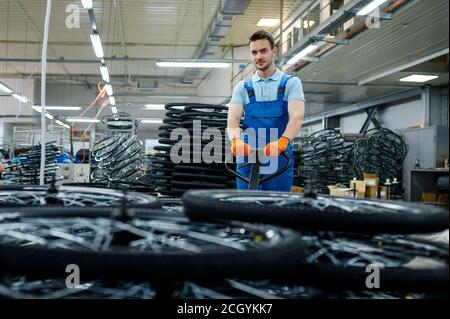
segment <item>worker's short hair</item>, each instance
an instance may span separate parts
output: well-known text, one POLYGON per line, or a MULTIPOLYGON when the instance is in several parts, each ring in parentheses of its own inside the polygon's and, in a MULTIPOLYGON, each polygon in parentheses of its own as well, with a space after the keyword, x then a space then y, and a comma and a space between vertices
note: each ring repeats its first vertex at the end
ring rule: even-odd
POLYGON ((263 40, 265 39, 269 41, 272 50, 273 48, 274 50, 275 44, 274 39, 271 34, 264 30, 260 30, 254 33, 253 33, 249 39, 249 44, 252 42, 259 40, 263 40))

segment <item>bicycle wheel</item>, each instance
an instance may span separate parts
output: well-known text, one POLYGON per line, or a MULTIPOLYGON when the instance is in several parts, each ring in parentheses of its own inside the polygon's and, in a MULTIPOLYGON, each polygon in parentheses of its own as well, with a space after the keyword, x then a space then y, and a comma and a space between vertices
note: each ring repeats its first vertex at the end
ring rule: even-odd
POLYGON ((111 209, 91 208, 81 209, 49 207, 45 208, 26 208, 4 209, 0 210, 0 265, 4 272, 41 276, 55 276, 63 274, 67 265, 76 264, 85 278, 124 280, 154 280, 217 279, 230 277, 255 278, 265 278, 288 270, 303 259, 301 237, 293 231, 266 225, 257 225, 241 223, 193 223, 182 214, 171 214, 164 211, 156 211, 135 209, 128 212, 121 210, 111 215, 111 209))
POLYGON ((92 187, 60 186, 53 187, 37 186, 15 185, 7 186, 0 186, 0 207, 31 206, 54 205, 69 207, 98 207, 102 206, 111 207, 118 206, 125 198, 129 205, 136 206, 143 205, 146 207, 158 208, 162 206, 156 197, 140 193, 128 192, 125 195, 122 191, 104 188, 92 187))
POLYGON ((35 278, 29 278, 23 275, 13 275, 7 274, 0 277, 0 298, 19 299, 43 299, 47 300, 52 299, 150 299, 155 298, 156 292, 153 286, 145 282, 121 281, 115 281, 111 282, 96 280, 85 282, 75 289, 66 287, 66 278, 53 278, 47 279, 35 278))
POLYGON ((239 220, 252 222, 273 223, 304 230, 332 230, 359 233, 421 233, 442 231, 449 227, 449 216, 448 211, 438 208, 417 204, 324 196, 311 197, 296 193, 283 193, 258 191, 210 190, 205 191, 199 190, 186 193, 183 197, 183 202, 189 215, 194 218, 217 218, 229 220, 239 220))
POLYGON ((298 271, 289 278, 290 283, 295 282, 308 285, 319 285, 323 289, 336 291, 355 290, 353 291, 369 290, 368 277, 374 268, 378 268, 378 291, 440 292, 448 291, 448 244, 443 244, 411 238, 403 235, 356 235, 320 232, 312 234, 306 234, 302 237, 306 247, 307 255, 306 259, 307 263, 300 266, 298 271), (368 270, 369 265, 372 270, 368 270))

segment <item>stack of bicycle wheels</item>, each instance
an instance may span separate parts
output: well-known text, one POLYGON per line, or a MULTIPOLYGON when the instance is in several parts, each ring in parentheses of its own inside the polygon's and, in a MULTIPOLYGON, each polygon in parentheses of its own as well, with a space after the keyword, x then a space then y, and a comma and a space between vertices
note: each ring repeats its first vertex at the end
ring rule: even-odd
POLYGON ((182 200, 188 216, 197 222, 236 221, 249 223, 272 224, 301 231, 303 246, 301 250, 305 257, 292 272, 274 281, 281 285, 285 285, 293 289, 302 285, 319 287, 326 291, 327 298, 342 298, 342 292, 350 293, 355 298, 371 298, 371 292, 376 292, 379 298, 416 298, 428 294, 448 299, 448 236, 449 218, 447 210, 412 203, 394 202, 323 196, 312 193, 306 194, 253 191, 217 190, 189 191, 183 195, 182 200), (371 277, 369 273, 377 273, 371 277))
POLYGON ((442 209, 413 203, 391 202, 324 196, 310 194, 221 190, 199 190, 186 192, 180 200, 153 197, 131 192, 58 186, 0 186, 0 298, 179 298, 183 299, 218 298, 354 299, 448 298, 448 212, 442 209), (81 270, 82 289, 73 289, 67 274, 77 268, 81 270), (447 235, 435 234, 447 230, 447 235))
POLYGON ((91 181, 95 183, 135 183, 140 181, 144 175, 143 165, 142 142, 138 140, 137 135, 119 134, 107 138, 101 141, 93 147, 92 156, 94 163, 94 168, 91 174, 91 181))
POLYGON ((194 189, 231 188, 235 187, 235 180, 228 175, 223 165, 226 154, 229 148, 226 144, 228 140, 226 136, 227 112, 227 107, 218 105, 179 103, 172 103, 165 106, 168 111, 159 130, 159 141, 161 145, 154 148, 157 152, 152 158, 152 175, 162 195, 180 196, 187 190, 194 189))
MULTIPOLYGON (((13 181, 20 184, 39 184, 40 180, 41 147, 41 145, 37 145, 28 149, 21 155, 19 157, 21 163, 18 165, 19 173, 13 181)), ((45 145, 46 152, 45 161, 44 178, 45 184, 50 183, 53 179, 56 172, 58 168, 57 163, 57 157, 60 153, 58 148, 54 144, 54 142, 50 142, 45 145)))
POLYGON ((352 144, 347 143, 342 134, 335 130, 331 129, 326 129, 314 133, 308 136, 303 142, 301 152, 301 161, 299 171, 300 178, 302 186, 306 186, 308 180, 311 180, 316 190, 320 193, 328 193, 327 185, 334 185, 338 183, 348 184, 352 177, 352 167, 351 154, 352 144))
POLYGON ((352 151, 354 169, 357 176, 361 178, 364 173, 371 173, 375 174, 383 181, 396 178, 401 181, 403 162, 407 154, 407 148, 405 143, 401 137, 390 130, 384 128, 368 130, 363 138, 356 141, 352 151))

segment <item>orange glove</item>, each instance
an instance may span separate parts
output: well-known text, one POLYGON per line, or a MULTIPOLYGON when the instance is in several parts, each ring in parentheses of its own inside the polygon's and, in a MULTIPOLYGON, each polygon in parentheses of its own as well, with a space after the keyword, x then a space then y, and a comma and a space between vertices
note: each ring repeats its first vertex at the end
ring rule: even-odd
POLYGON ((278 141, 272 142, 266 145, 264 151, 265 155, 268 156, 279 156, 282 152, 286 150, 290 142, 289 138, 282 136, 278 141))
POLYGON ((231 150, 234 157, 246 156, 248 157, 250 153, 250 152, 248 144, 244 143, 241 138, 236 138, 232 140, 231 145, 231 150))

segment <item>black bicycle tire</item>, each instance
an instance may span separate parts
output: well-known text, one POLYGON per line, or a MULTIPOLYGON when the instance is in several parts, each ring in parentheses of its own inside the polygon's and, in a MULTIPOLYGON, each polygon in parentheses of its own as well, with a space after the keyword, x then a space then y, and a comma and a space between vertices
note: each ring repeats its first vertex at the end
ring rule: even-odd
MULTIPOLYGON (((166 279, 216 279, 242 277, 247 278, 266 278, 272 274, 277 274, 292 269, 298 262, 304 259, 302 239, 296 232, 286 229, 282 229, 286 236, 283 241, 272 246, 243 251, 209 252, 202 255, 189 252, 177 253, 165 253, 145 252, 127 253, 122 251, 114 252, 95 252, 87 251, 83 252, 67 250, 56 248, 50 250, 44 247, 23 246, 0 244, 0 263, 3 271, 35 275, 52 276, 64 274, 67 265, 76 264, 82 271, 84 278, 107 279, 157 280, 166 279), (285 261, 280 265, 279 260, 285 261)), ((15 216, 38 217, 92 217, 92 212, 97 217, 110 217, 111 211, 107 209, 84 210, 68 209, 45 209, 30 209, 15 210, 15 216)), ((179 214, 172 214, 158 210, 135 210, 134 217, 142 214, 142 218, 184 218, 179 214)))
MULTIPOLYGON (((29 185, 3 185, 0 187, 0 191, 8 190, 9 191, 32 191, 34 192, 38 190, 47 191, 48 187, 47 186, 29 185)), ((152 199, 152 202, 143 204, 128 204, 129 207, 140 208, 161 208, 161 204, 159 200, 155 197, 148 195, 147 196, 152 199)), ((124 189, 103 186, 102 188, 101 183, 92 183, 99 186, 92 187, 92 191, 99 190, 106 191, 110 190, 115 192, 117 196, 119 196, 118 192, 124 189)), ((60 186, 56 186, 59 191, 62 188, 70 190, 75 191, 76 188, 79 188, 81 193, 82 190, 86 191, 91 188, 83 185, 78 186, 66 185, 62 185, 60 186)), ((0 203, 0 208, 23 207, 13 203, 0 203)), ((53 207, 66 208, 58 203, 50 205, 53 207)), ((51 207, 47 205, 43 206, 40 205, 32 207, 51 207)), ((127 192, 134 192, 127 188, 127 192)), ((121 202, 119 199, 117 203, 118 206, 121 202)), ((136 196, 139 194, 135 194, 136 196)))
POLYGON ((171 148, 171 146, 167 146, 159 145, 157 146, 155 146, 154 149, 155 151, 162 152, 170 152, 171 148))
POLYGON ((171 182, 173 186, 177 186, 179 188, 186 187, 187 189, 191 188, 200 189, 204 188, 205 189, 223 188, 224 189, 229 188, 226 182, 220 183, 214 183, 205 181, 203 182, 198 181, 188 182, 176 180, 175 180, 171 182))
MULTIPOLYGON (((281 280, 293 284, 320 286, 320 288, 329 291, 367 291, 366 280, 370 273, 366 272, 366 267, 342 267, 331 265, 317 264, 304 264, 299 267, 297 272, 292 274, 287 278, 287 274, 283 276, 281 280)), ((448 291, 448 281, 449 283, 448 268, 444 267, 440 269, 412 269, 404 267, 390 267, 385 269, 380 269, 380 286, 375 290, 380 291, 413 292, 417 293, 426 292, 435 292, 448 291)))
MULTIPOLYGON (((448 211, 432 207, 426 207, 430 211, 426 214, 393 214, 392 211, 388 214, 382 212, 368 214, 364 212, 357 213, 353 212, 347 213, 334 210, 329 211, 313 210, 307 211, 290 207, 262 206, 250 201, 241 204, 227 201, 218 201, 217 196, 230 196, 265 197, 294 196, 302 198, 304 194, 294 193, 285 193, 254 191, 236 191, 232 190, 226 191, 221 190, 215 191, 210 190, 206 191, 197 190, 185 194, 182 199, 188 215, 194 219, 214 218, 252 222, 271 223, 303 230, 324 230, 343 231, 355 233, 425 233, 442 231, 449 227, 449 218, 448 211)), ((372 205, 383 204, 393 206, 393 202, 362 199, 355 199, 350 199, 360 203, 368 202, 372 205)), ((405 207, 418 209, 418 204, 402 203, 405 207)), ((345 198, 336 198, 338 200, 351 200, 345 198)), ((329 196, 321 196, 321 198, 333 198, 329 196)))
POLYGON ((227 118, 227 114, 225 113, 210 113, 198 111, 191 111, 187 112, 183 112, 180 116, 181 118, 186 119, 192 119, 202 118, 210 119, 208 118, 215 119, 222 119, 227 118))
POLYGON ((197 105, 187 105, 185 108, 185 110, 190 112, 191 111, 199 110, 212 109, 218 111, 228 110, 228 107, 221 105, 211 105, 203 104, 205 105, 199 104, 197 105))
POLYGON ((174 178, 183 180, 184 179, 188 179, 192 181, 195 181, 196 179, 201 180, 206 180, 214 182, 218 182, 225 181, 231 179, 226 176, 211 175, 203 174, 198 174, 182 173, 175 171, 174 171, 172 175, 174 178))

